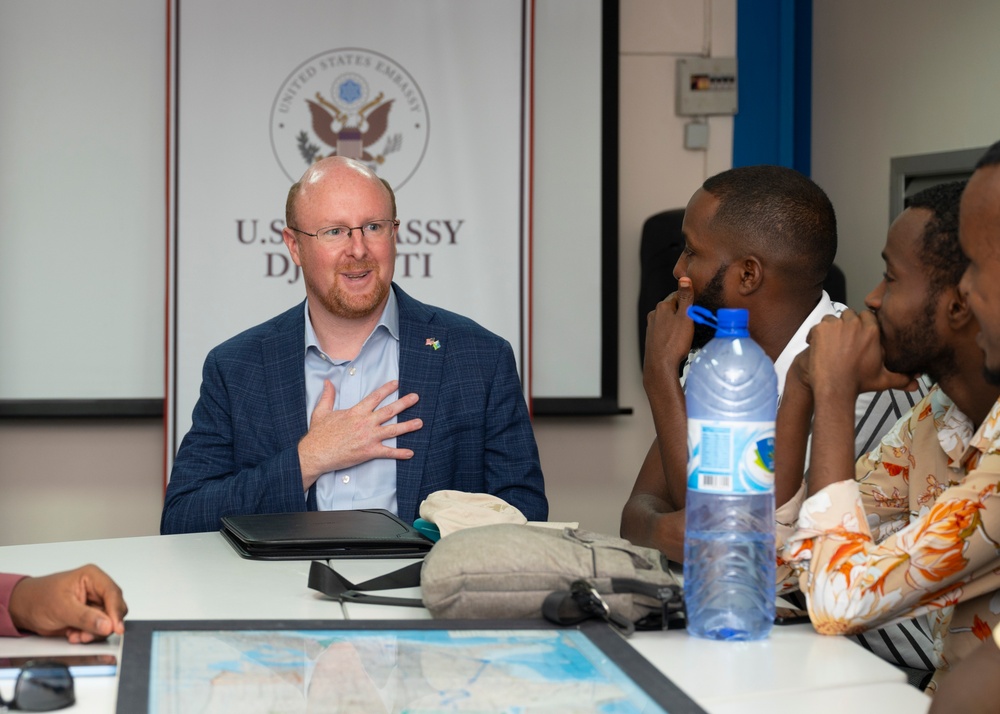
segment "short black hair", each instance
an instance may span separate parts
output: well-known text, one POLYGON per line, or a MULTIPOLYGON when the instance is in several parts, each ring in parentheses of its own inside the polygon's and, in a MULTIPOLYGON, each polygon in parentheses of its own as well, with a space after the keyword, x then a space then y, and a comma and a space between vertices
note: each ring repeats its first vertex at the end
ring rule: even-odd
POLYGON ((720 201, 712 223, 740 239, 747 248, 763 256, 775 257, 791 269, 792 274, 811 284, 820 285, 826 277, 837 252, 837 232, 835 211, 827 195, 815 182, 794 169, 771 165, 758 165, 730 169, 706 180, 701 187, 720 201))
POLYGON ((959 212, 962 194, 967 181, 955 181, 929 187, 904 200, 905 208, 920 208, 929 210, 932 214, 926 225, 920 249, 920 259, 929 271, 931 296, 936 296, 944 288, 957 286, 969 262, 959 246, 959 212))
POLYGON ((984 155, 980 158, 975 167, 977 169, 989 166, 1000 164, 1000 140, 988 148, 984 155))

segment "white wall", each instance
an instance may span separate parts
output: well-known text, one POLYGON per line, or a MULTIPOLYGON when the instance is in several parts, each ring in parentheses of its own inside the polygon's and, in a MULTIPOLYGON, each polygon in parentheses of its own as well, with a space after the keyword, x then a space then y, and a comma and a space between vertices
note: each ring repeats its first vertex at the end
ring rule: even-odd
POLYGON ((889 222, 889 173, 891 157, 986 146, 1000 139, 1000 43, 996 37, 1000 21, 1000 4, 992 0, 814 0, 812 175, 828 193, 838 213, 840 244, 837 261, 846 273, 850 306, 863 307, 863 298, 880 279, 883 266, 880 256, 889 222))
MULTIPOLYGON (((553 520, 576 520, 589 529, 617 534, 621 509, 654 433, 641 383, 636 332, 636 306, 639 284, 638 250, 642 223, 651 213, 682 206, 707 176, 730 167, 732 118, 713 118, 710 123, 710 150, 695 153, 683 149, 683 120, 674 114, 674 65, 677 55, 694 56, 709 47, 714 55, 731 56, 735 53, 735 0, 622 0, 621 86, 619 383, 621 405, 633 407, 633 415, 595 418, 538 418, 535 425, 553 520)), ((0 545, 156 534, 162 498, 163 422, 153 419, 132 421, 0 421, 0 545)), ((147 43, 163 46, 162 27, 142 28, 147 43)), ((4 189, 14 193, 25 188, 14 181, 4 189)), ((158 90, 162 85, 161 74, 150 79, 158 90)), ((102 0, 98 7, 103 8, 113 0, 102 0)))

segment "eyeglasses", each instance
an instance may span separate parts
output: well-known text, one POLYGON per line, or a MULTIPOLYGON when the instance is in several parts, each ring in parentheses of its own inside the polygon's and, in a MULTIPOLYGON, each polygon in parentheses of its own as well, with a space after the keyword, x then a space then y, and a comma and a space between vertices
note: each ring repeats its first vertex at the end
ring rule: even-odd
POLYGON ((67 666, 61 663, 42 661, 34 661, 26 664, 21 670, 16 681, 14 696, 10 702, 5 702, 0 695, 0 709, 35 712, 50 711, 65 708, 75 703, 74 681, 67 666))
POLYGON ((343 225, 338 225, 322 228, 313 234, 288 225, 289 230, 309 236, 315 237, 322 242, 330 244, 340 243, 351 238, 353 230, 360 230, 364 239, 375 239, 390 236, 395 228, 399 226, 399 220, 384 219, 368 222, 362 226, 350 227, 343 225))

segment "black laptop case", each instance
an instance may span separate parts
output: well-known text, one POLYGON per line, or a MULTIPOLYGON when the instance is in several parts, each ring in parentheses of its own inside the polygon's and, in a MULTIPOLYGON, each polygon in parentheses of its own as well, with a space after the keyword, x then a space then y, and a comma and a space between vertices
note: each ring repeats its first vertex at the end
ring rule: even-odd
POLYGON ((386 509, 367 509, 228 516, 222 518, 221 533, 242 557, 252 559, 277 560, 297 560, 355 558, 422 558, 434 543, 386 509))

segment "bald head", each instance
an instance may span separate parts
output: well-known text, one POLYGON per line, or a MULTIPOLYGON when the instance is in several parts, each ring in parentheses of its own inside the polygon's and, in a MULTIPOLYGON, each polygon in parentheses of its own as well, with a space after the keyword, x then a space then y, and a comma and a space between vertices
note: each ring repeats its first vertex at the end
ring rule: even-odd
POLYGON ((798 284, 804 288, 821 286, 833 262, 837 248, 836 216, 831 203, 823 190, 806 176, 792 169, 778 166, 760 165, 730 169, 706 180, 701 188, 718 199, 718 208, 711 222, 711 228, 728 242, 734 254, 754 254, 779 272, 785 280, 798 284))
POLYGON ((308 168, 300 179, 290 187, 287 197, 285 213, 286 225, 296 226, 295 208, 300 196, 307 194, 311 188, 323 186, 323 190, 328 190, 339 181, 352 176, 365 178, 380 186, 388 197, 391 205, 392 219, 397 217, 395 196, 389 183, 379 177, 365 164, 356 160, 338 156, 331 156, 316 161, 308 168))

